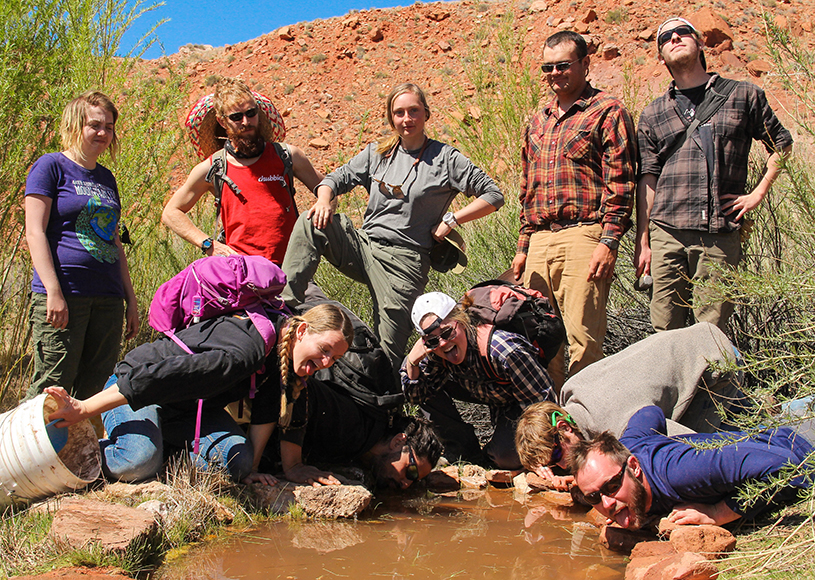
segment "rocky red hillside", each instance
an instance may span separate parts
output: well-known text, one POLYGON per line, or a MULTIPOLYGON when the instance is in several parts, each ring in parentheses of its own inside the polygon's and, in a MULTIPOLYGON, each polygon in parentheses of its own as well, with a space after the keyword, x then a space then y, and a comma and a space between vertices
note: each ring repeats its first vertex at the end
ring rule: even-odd
POLYGON ((290 142, 305 148, 316 166, 328 171, 358 151, 362 145, 387 132, 382 112, 384 97, 398 82, 414 81, 428 90, 433 116, 429 128, 451 142, 446 128, 453 122, 454 88, 467 95, 466 60, 475 46, 488 50, 500 19, 512 16, 514 29, 525 38, 523 57, 536 64, 545 38, 560 29, 572 29, 586 36, 594 53, 589 78, 597 86, 625 99, 630 108, 639 109, 666 87, 670 78, 663 66, 657 64, 654 43, 656 28, 667 16, 683 13, 705 34, 709 69, 764 85, 772 68, 766 60, 762 12, 771 12, 777 24, 812 45, 812 3, 751 0, 689 4, 650 0, 579 2, 537 0, 531 3, 466 1, 417 4, 405 8, 364 10, 329 19, 289 25, 247 42, 215 49, 199 45, 185 47, 171 59, 186 65, 191 83, 190 105, 210 91, 217 75, 240 76, 254 89, 270 97, 284 116, 290 142))

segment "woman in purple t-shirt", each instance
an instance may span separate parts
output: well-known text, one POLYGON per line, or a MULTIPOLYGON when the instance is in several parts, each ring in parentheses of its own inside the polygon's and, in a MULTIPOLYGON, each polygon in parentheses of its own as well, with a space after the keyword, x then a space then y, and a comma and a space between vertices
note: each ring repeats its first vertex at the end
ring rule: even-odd
POLYGON ((135 337, 139 325, 138 306, 118 231, 121 207, 117 185, 112 173, 96 161, 108 148, 112 159, 119 148, 115 128, 118 112, 112 101, 100 92, 87 92, 70 102, 64 110, 60 130, 63 152, 45 154, 35 162, 26 181, 25 200, 26 237, 34 269, 30 318, 34 348, 34 374, 26 398, 35 396, 48 386, 61 386, 81 398, 89 397, 102 389, 118 358, 124 317, 126 321, 126 338, 135 337))

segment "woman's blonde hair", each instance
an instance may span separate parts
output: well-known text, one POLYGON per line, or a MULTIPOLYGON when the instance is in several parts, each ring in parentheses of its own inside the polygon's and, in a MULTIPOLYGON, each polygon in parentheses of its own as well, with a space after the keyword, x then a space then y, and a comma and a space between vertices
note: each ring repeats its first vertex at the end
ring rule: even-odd
POLYGON ((290 376, 290 367, 295 341, 295 333, 302 322, 307 324, 307 332, 315 334, 331 331, 340 331, 349 348, 353 342, 354 336, 353 324, 347 314, 340 308, 332 304, 320 304, 299 315, 290 317, 281 333, 277 346, 282 385, 287 385, 295 378, 290 376))
POLYGON ((422 104, 426 112, 426 120, 429 120, 431 113, 424 91, 416 84, 407 82, 399 85, 393 89, 386 99, 385 112, 389 125, 394 132, 393 134, 379 142, 377 147, 377 151, 380 155, 384 155, 393 149, 398 143, 400 138, 395 131, 395 125, 393 119, 392 105, 394 100, 401 95, 410 92, 417 96, 422 104))
POLYGON ((119 150, 119 142, 115 127, 119 114, 115 105, 109 97, 103 93, 96 91, 88 91, 77 97, 67 104, 63 112, 60 127, 61 142, 63 149, 81 154, 82 132, 87 120, 88 107, 97 106, 108 112, 112 115, 114 124, 113 136, 108 149, 113 162, 119 150))

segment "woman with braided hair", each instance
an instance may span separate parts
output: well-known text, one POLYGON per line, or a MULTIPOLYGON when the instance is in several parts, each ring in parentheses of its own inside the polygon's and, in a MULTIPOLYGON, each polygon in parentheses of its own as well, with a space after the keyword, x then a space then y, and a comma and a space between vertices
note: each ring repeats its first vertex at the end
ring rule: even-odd
POLYGON ((276 318, 277 346, 267 357, 263 339, 250 319, 242 313, 218 316, 193 325, 175 334, 194 352, 189 355, 167 337, 136 347, 118 364, 103 391, 85 400, 74 399, 62 387, 50 387, 45 390, 61 404, 48 420, 62 419, 58 426, 65 427, 101 413, 108 438, 100 441, 103 473, 112 480, 137 481, 156 476, 168 453, 181 449, 190 449, 200 436, 200 453, 190 455, 202 468, 211 462, 227 468, 235 481, 275 483, 275 477, 257 472, 262 452, 277 423, 289 425, 291 404, 301 393, 307 377, 331 365, 344 354, 353 340, 353 326, 347 315, 334 305, 322 305, 297 316, 276 318), (223 407, 230 403, 242 400, 248 396, 253 399, 250 425, 247 435, 223 407))

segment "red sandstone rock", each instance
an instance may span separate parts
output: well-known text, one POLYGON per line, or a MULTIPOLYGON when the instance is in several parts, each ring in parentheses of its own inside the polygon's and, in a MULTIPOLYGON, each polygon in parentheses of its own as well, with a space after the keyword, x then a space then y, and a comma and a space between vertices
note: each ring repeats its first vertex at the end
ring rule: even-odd
POLYGON ((442 469, 432 471, 424 480, 425 484, 430 491, 437 493, 443 493, 457 490, 461 488, 458 470, 455 466, 448 466, 442 469))
POLYGON ((448 42, 444 40, 440 40, 437 44, 438 48, 443 52, 447 52, 451 50, 453 48, 452 47, 448 42))
POLYGON ((773 68, 772 64, 764 60, 753 60, 747 64, 747 69, 750 74, 755 77, 760 77, 764 74, 770 72, 773 68))
POLYGON ((620 56, 619 48, 615 45, 608 45, 604 45, 602 51, 602 56, 604 60, 612 60, 620 56))
POLYGON ((678 552, 694 552, 699 553, 710 559, 714 559, 734 550, 736 545, 736 538, 727 530, 718 526, 710 525, 700 525, 698 526, 681 526, 670 533, 670 542, 678 552))
POLYGON ((586 24, 596 21, 598 18, 596 11, 593 9, 589 9, 583 16, 580 21, 586 24))
POLYGON ((373 42, 381 42, 384 38, 383 30, 379 27, 374 27, 369 34, 369 39, 373 42))
POLYGON ((600 527, 607 525, 608 518, 593 508, 592 508, 587 512, 586 517, 587 521, 595 526, 600 527))
POLYGON ((143 541, 157 531, 157 523, 155 517, 147 511, 116 504, 76 497, 64 500, 54 517, 50 532, 53 537, 75 549, 79 549, 98 543, 104 551, 123 551, 135 540, 143 541))
POLYGON ((460 478, 461 486, 465 488, 474 489, 483 489, 487 487, 488 483, 486 477, 480 476, 472 475, 474 476, 463 476, 460 478))
POLYGON ((570 493, 551 490, 541 492, 538 496, 548 502, 556 505, 569 507, 574 506, 574 501, 570 493))
POLYGON ((533 472, 527 472, 526 475, 526 482, 532 492, 534 492, 552 489, 550 484, 550 480, 542 477, 533 472))
POLYGON ((287 41, 293 41, 294 37, 292 27, 287 25, 279 28, 277 32, 278 36, 281 40, 287 41))
POLYGON ((330 519, 354 517, 363 511, 370 503, 372 496, 371 492, 361 485, 331 485, 318 487, 306 486, 298 486, 294 491, 294 496, 299 504, 309 516, 317 518, 326 518, 330 519))
POLYGON ((485 476, 487 480, 491 485, 501 487, 506 487, 512 484, 512 482, 514 475, 510 470, 490 470, 486 472, 485 476))
POLYGON ((670 557, 652 567, 646 573, 642 580, 715 580, 718 576, 718 569, 715 564, 706 559, 702 555, 691 552, 684 552, 670 557))
POLYGON ((326 149, 330 146, 329 142, 324 139, 320 138, 315 138, 309 141, 309 146, 318 149, 326 149))
POLYGON ((688 18, 701 33, 705 46, 713 47, 718 45, 727 39, 732 41, 733 37, 732 31, 727 23, 722 17, 706 7, 701 9, 688 18))
POLYGON ((528 12, 531 14, 542 12, 546 12, 548 8, 547 2, 544 0, 536 0, 528 7, 528 12))
POLYGON ((663 538, 667 539, 671 536, 672 531, 680 527, 678 524, 672 522, 667 518, 662 518, 658 525, 658 535, 663 538))
POLYGON ((652 557, 661 556, 661 557, 674 555, 678 552, 670 542, 662 541, 644 541, 636 544, 631 551, 630 556, 632 560, 636 558, 652 557))
POLYGON ((629 554, 636 545, 641 542, 652 541, 656 539, 654 535, 647 532, 636 530, 630 530, 612 526, 603 526, 600 531, 599 542, 610 550, 621 553, 629 554))
POLYGON ((425 16, 431 21, 440 22, 450 17, 450 12, 446 10, 443 10, 433 7, 424 12, 425 16))
POLYGON ((731 51, 723 51, 720 56, 721 61, 724 66, 726 66, 738 69, 742 68, 744 65, 742 61, 731 51))

